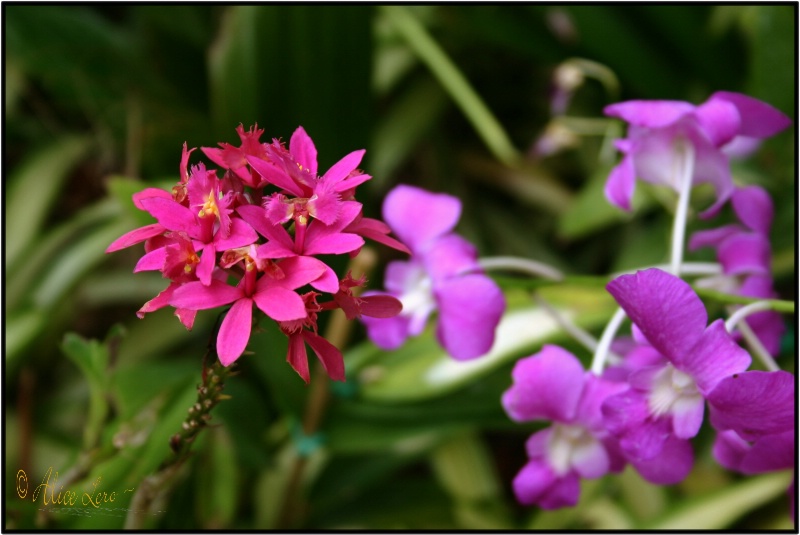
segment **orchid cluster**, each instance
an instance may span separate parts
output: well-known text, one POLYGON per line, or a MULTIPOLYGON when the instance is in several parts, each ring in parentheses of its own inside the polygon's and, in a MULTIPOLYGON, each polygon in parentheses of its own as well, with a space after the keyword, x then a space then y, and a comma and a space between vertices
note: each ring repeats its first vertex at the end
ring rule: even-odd
POLYGON ((316 332, 319 312, 341 308, 349 320, 362 316, 391 317, 400 313, 401 303, 392 296, 358 297, 356 290, 367 282, 364 277, 354 278, 350 272, 340 277, 318 255, 357 255, 368 238, 406 253, 409 248, 389 235, 391 229, 380 220, 363 217, 362 204, 355 200, 356 187, 372 178, 358 168, 365 151, 359 149, 342 158, 323 174, 319 175, 315 144, 301 126, 293 133, 288 148, 276 138, 270 143, 258 141, 263 132, 255 126, 246 132, 239 124, 240 147, 221 142, 218 148, 201 148, 206 157, 221 168, 221 176, 202 162, 189 167, 190 151, 184 143, 180 164, 180 181, 169 191, 149 187, 132 196, 136 207, 152 215, 156 222, 125 234, 106 248, 109 253, 143 242, 145 252, 133 271, 159 271, 170 281, 167 287, 138 311, 139 317, 167 306, 175 307, 175 314, 187 329, 192 328, 197 311, 231 305, 220 325, 216 343, 216 353, 224 367, 233 364, 245 351, 258 310, 275 322, 288 339, 287 361, 307 383, 310 377, 305 344, 312 348, 332 380, 345 380, 345 370, 341 351, 316 332))
POLYGON ((767 104, 739 93, 717 92, 701 106, 671 101, 628 101, 608 106, 605 113, 629 122, 628 137, 615 142, 624 159, 611 172, 605 190, 610 203, 628 210, 637 178, 678 191, 670 272, 652 268, 617 277, 606 286, 621 308, 595 347, 591 370, 585 370, 577 357, 558 346, 546 345, 536 354, 518 361, 512 372, 513 384, 502 396, 503 407, 514 421, 547 420, 553 424, 531 436, 526 445, 529 460, 512 482, 518 501, 550 510, 577 504, 581 478, 597 478, 632 465, 646 481, 667 486, 682 481, 693 467, 694 453, 691 442, 701 428, 708 407, 709 421, 716 434, 712 455, 724 467, 747 475, 793 467, 795 447, 794 376, 774 363, 785 324, 766 300, 729 311, 731 317, 710 322, 705 305, 682 276, 692 270, 683 263, 685 225, 692 186, 711 183, 716 191, 716 200, 700 217, 713 218, 729 201, 740 223, 696 232, 689 241, 688 250, 715 247, 719 264, 716 274, 696 281, 697 286, 753 298, 776 298, 771 281, 769 232, 773 217, 772 201, 766 191, 757 186, 735 186, 728 159, 755 151, 759 140, 778 133, 791 123, 787 117, 767 104), (613 338, 626 315, 631 320, 632 338, 613 338), (744 342, 767 370, 751 369, 752 355, 740 344, 744 342))

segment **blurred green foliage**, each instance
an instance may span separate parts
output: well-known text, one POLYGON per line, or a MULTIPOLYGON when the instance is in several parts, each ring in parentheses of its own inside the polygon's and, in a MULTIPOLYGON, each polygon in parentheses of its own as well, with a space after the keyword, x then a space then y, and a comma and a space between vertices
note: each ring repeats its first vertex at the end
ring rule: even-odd
MULTIPOLYGON (((631 98, 701 101, 715 90, 745 91, 796 117, 796 5, 458 5, 393 7, 349 5, 29 5, 4 2, 5 38, 5 346, 6 528, 120 529, 130 517, 132 492, 169 454, 168 442, 192 403, 214 317, 202 313, 190 334, 165 309, 138 321, 134 311, 166 286, 157 273, 132 274, 139 251, 103 254, 111 240, 143 223, 129 196, 147 185, 166 187, 176 180, 182 143, 195 147, 235 141, 235 126, 257 124, 271 137, 287 139, 299 124, 315 139, 323 169, 351 150, 367 148, 364 169, 375 177, 360 192, 368 215, 378 216, 383 193, 400 181, 458 195, 465 205, 459 230, 486 255, 516 255, 548 262, 574 275, 598 275, 666 260, 670 217, 656 191, 640 187, 632 215, 612 210, 602 197, 602 184, 616 158, 607 144, 620 127, 601 118, 605 104, 631 98), (536 156, 531 147, 555 118, 549 110, 554 68, 575 57, 607 67, 619 86, 589 76, 577 90, 565 115, 575 119, 572 143, 552 156, 536 156), (116 499, 91 516, 62 507, 43 512, 30 496, 50 466, 65 490, 116 492, 116 499), (19 498, 18 469, 27 473, 28 499, 19 498)), ((747 479, 720 470, 706 453, 712 436, 698 437, 698 467, 687 481, 670 489, 651 486, 632 474, 585 483, 580 504, 571 511, 545 512, 516 505, 509 481, 525 461, 523 442, 535 427, 511 424, 498 403, 515 360, 554 340, 589 358, 556 329, 543 326, 469 372, 456 371, 428 333, 392 355, 364 343, 360 328, 347 355, 348 382, 337 387, 321 431, 325 446, 308 457, 297 528, 462 529, 789 528, 783 473, 747 479)), ((265 325, 225 391, 233 397, 214 410, 216 426, 201 434, 165 501, 135 519, 138 526, 160 529, 272 529, 279 523, 282 496, 296 453, 291 431, 303 414, 308 389, 284 361, 286 339, 265 325)), ((777 203, 773 232, 775 283, 783 300, 795 297, 795 135, 787 131, 764 145, 756 157, 733 167, 736 181, 764 185, 777 203)), ((599 284, 548 288, 547 298, 596 334, 614 307, 599 284)), ((523 292, 513 298, 516 314, 536 314, 523 292)), ((709 225, 693 219, 689 231, 709 225)))

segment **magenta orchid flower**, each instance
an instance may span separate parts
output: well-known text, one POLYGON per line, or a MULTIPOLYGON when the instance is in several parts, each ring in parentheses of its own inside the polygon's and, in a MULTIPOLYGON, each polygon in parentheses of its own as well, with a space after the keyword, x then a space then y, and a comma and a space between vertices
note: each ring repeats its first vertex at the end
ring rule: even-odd
POLYGON ((584 370, 580 362, 572 354, 557 346, 545 345, 538 354, 517 361, 512 373, 514 384, 503 394, 502 403, 509 416, 515 421, 524 422, 542 419, 552 421, 553 425, 532 435, 526 445, 529 461, 514 479, 513 486, 516 497, 523 505, 539 505, 544 510, 576 505, 579 497, 581 478, 594 479, 611 472, 620 472, 625 464, 614 439, 605 429, 600 408, 604 400, 625 388, 624 383, 608 381, 584 370))
POLYGON ((458 199, 449 195, 432 193, 412 186, 400 185, 388 193, 383 206, 384 218, 395 233, 411 249, 412 257, 410 261, 393 261, 386 267, 385 284, 388 294, 399 299, 403 306, 402 313, 392 318, 363 318, 369 338, 382 349, 394 349, 402 345, 409 336, 419 335, 424 329, 429 317, 434 311, 438 311, 436 335, 442 346, 456 359, 471 359, 487 353, 493 344, 495 330, 505 308, 503 294, 494 282, 481 271, 477 261, 477 251, 470 243, 452 232, 460 216, 461 205, 458 199))
MULTIPOLYGON (((718 260, 722 266, 723 275, 698 280, 699 285, 738 295, 767 299, 776 298, 777 294, 773 288, 771 272, 771 249, 769 234, 774 214, 772 201, 768 193, 759 186, 752 185, 736 189, 731 199, 731 203, 740 223, 727 225, 714 229, 697 232, 690 238, 689 249, 694 250, 704 247, 712 247, 716 249, 718 260)), ((752 315, 745 320, 764 347, 772 356, 777 355, 780 349, 780 341, 785 329, 785 325, 779 313, 772 311, 763 311, 752 315)))
POLYGON ((257 279, 255 269, 245 269, 245 275, 236 287, 214 280, 208 285, 198 282, 189 282, 174 291, 170 302, 174 307, 195 310, 208 309, 233 304, 222 322, 217 340, 217 353, 223 365, 227 366, 239 358, 244 351, 250 336, 252 321, 252 306, 256 306, 269 317, 278 322, 296 320, 306 317, 305 301, 293 290, 310 283, 325 273, 325 265, 317 259, 297 257, 285 260, 279 265, 283 277, 273 277, 266 274, 257 279))
POLYGON ((633 463, 661 460, 641 473, 654 483, 675 483, 687 475, 692 463, 692 452, 688 445, 680 446, 674 440, 687 441, 698 433, 704 417, 705 400, 723 378, 745 371, 751 362, 749 354, 739 347, 727 333, 721 319, 707 326, 707 314, 702 302, 686 282, 657 268, 615 278, 607 288, 653 348, 665 358, 665 362, 643 367, 631 373, 628 378, 630 386, 626 391, 608 398, 602 408, 608 430, 619 438, 621 448, 633 463), (671 449, 666 456, 663 449, 670 442, 671 449), (657 470, 659 466, 673 466, 670 470, 657 470))
POLYGON ((385 223, 362 217, 362 205, 354 200, 356 186, 371 178, 356 168, 365 151, 355 151, 341 160, 320 178, 316 174, 316 148, 301 126, 294 134, 288 151, 276 140, 270 145, 258 142, 263 131, 254 126, 246 133, 241 125, 237 129, 242 144, 238 148, 222 142, 219 148, 202 148, 205 155, 226 171, 222 179, 217 179, 217 170, 207 169, 203 163, 189 167, 190 151, 184 143, 179 166, 180 179, 170 192, 150 187, 132 196, 135 206, 151 215, 158 221, 124 234, 107 248, 110 253, 143 242, 145 251, 133 271, 159 271, 170 281, 167 287, 138 310, 139 317, 169 305, 188 330, 192 328, 197 311, 230 305, 220 326, 216 346, 219 359, 227 367, 245 352, 257 310, 276 323, 289 339, 288 361, 307 382, 309 377, 304 343, 312 347, 331 378, 344 381, 344 367, 340 351, 316 333, 316 312, 342 308, 349 319, 366 315, 389 317, 398 313, 402 307, 395 297, 358 297, 353 290, 366 282, 348 275, 340 280, 335 271, 315 256, 346 254, 354 258, 364 244, 364 235, 400 250, 408 249, 390 235, 385 223), (282 205, 289 217, 270 217, 282 205), (306 285, 318 290, 301 293, 306 285), (330 299, 316 302, 326 294, 330 299))
POLYGON ((680 144, 690 144, 694 152, 692 184, 709 183, 715 188, 718 200, 702 215, 709 216, 715 214, 731 195, 734 189, 729 167, 729 157, 725 150, 728 145, 739 145, 748 139, 761 139, 772 136, 789 126, 790 120, 784 114, 765 103, 742 94, 721 91, 715 93, 704 103, 698 106, 679 101, 653 101, 633 100, 610 105, 605 108, 606 115, 619 118, 629 123, 628 137, 617 141, 615 145, 624 155, 622 161, 612 170, 604 192, 611 203, 625 210, 630 210, 636 179, 668 186, 680 192, 676 170, 680 165, 680 144))

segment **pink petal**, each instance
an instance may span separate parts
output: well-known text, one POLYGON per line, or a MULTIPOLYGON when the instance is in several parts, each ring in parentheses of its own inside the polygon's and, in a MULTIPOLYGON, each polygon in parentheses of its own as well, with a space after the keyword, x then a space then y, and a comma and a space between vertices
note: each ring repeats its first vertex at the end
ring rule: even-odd
POLYGON ((196 274, 199 280, 205 285, 210 285, 212 278, 212 273, 216 264, 216 250, 214 244, 213 243, 205 245, 205 246, 196 269, 196 274))
POLYGON ((387 295, 368 295, 360 298, 360 307, 362 315, 378 318, 388 318, 396 316, 402 312, 402 305, 400 301, 394 297, 387 295))
POLYGON ((306 239, 304 250, 304 255, 339 254, 349 253, 356 250, 364 245, 364 239, 355 234, 345 233, 337 233, 333 234, 322 235, 316 234, 310 239, 306 239))
POLYGON ((287 361, 307 384, 310 380, 310 376, 305 343, 301 332, 289 335, 288 349, 287 354, 287 361))
POLYGON ((295 131, 290 139, 289 150, 294 160, 308 170, 312 175, 316 176, 317 172, 317 151, 313 142, 301 125, 295 131))
POLYGON ((159 197, 149 197, 141 200, 142 206, 164 227, 169 230, 186 232, 190 237, 198 237, 200 230, 200 225, 195 215, 187 208, 171 199, 167 199, 159 197))
POLYGON ((110 244, 107 248, 105 252, 108 253, 114 252, 136 244, 163 233, 166 229, 159 223, 154 223, 133 230, 125 234, 110 244))
POLYGON ((160 247, 142 256, 137 263, 133 271, 135 273, 151 270, 163 270, 167 255, 167 247, 160 247))
POLYGON ((742 226, 733 224, 707 230, 695 232, 690 238, 688 247, 690 251, 694 251, 700 248, 707 247, 718 247, 725 240, 732 236, 742 232, 742 226))
POLYGON ((148 198, 161 198, 169 200, 173 200, 171 193, 159 188, 148 187, 143 190, 133 194, 132 196, 132 200, 135 206, 141 210, 148 211, 141 203, 142 200, 148 198))
POLYGON ((222 238, 221 233, 217 232, 214 237, 217 251, 222 251, 247 246, 254 243, 258 240, 258 236, 256 232, 251 226, 241 219, 232 218, 229 234, 227 238, 222 238))
POLYGON ((199 281, 188 282, 176 289, 170 301, 171 305, 177 308, 182 308, 193 310, 209 309, 225 305, 244 297, 242 290, 238 287, 234 287, 213 278, 209 285, 205 285, 199 281))
POLYGON ((308 330, 303 330, 303 337, 318 357, 328 375, 332 380, 341 381, 345 381, 345 368, 343 358, 339 349, 322 337, 308 330))
POLYGON ((335 184, 347 178, 350 173, 358 167, 366 151, 362 149, 360 150, 354 151, 342 158, 336 163, 322 176, 321 181, 328 182, 332 184, 335 184))
POLYGON ((339 290, 339 281, 338 277, 333 269, 327 266, 325 270, 321 276, 311 281, 310 285, 314 288, 323 292, 334 294, 339 290))
POLYGON ((307 314, 304 301, 298 294, 291 290, 277 286, 258 291, 253 295, 253 299, 260 310, 264 312, 269 317, 277 321, 289 321, 307 318, 307 314))
POLYGON ((268 277, 261 277, 257 284, 257 288, 263 288, 269 285, 276 285, 291 290, 293 290, 310 283, 325 274, 329 267, 324 263, 316 258, 295 256, 281 261, 279 265, 285 276, 281 279, 272 279, 268 277))
POLYGON ((243 353, 249 340, 252 326, 252 300, 248 298, 241 298, 234 303, 227 313, 220 326, 216 344, 219 360, 224 366, 228 366, 237 360, 243 353))
POLYGON ((271 163, 256 157, 247 155, 246 159, 250 166, 268 182, 299 197, 303 197, 303 191, 299 185, 290 177, 287 174, 271 163))
POLYGON ((455 197, 449 195, 432 193, 420 188, 404 185, 399 185, 389 192, 383 204, 383 215, 385 220, 401 240, 408 245, 410 249, 416 252, 422 251, 435 239, 453 230, 460 216, 461 210, 461 202, 455 197))

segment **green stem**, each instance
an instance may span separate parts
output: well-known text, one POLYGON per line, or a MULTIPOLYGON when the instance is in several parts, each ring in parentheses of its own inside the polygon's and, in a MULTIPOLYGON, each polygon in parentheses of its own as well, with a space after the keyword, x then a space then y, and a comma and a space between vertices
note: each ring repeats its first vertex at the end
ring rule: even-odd
POLYGON ((387 18, 406 41, 408 45, 427 66, 460 108, 494 156, 505 165, 513 167, 522 159, 503 128, 466 79, 442 49, 419 22, 402 6, 381 6, 380 8, 387 18))

